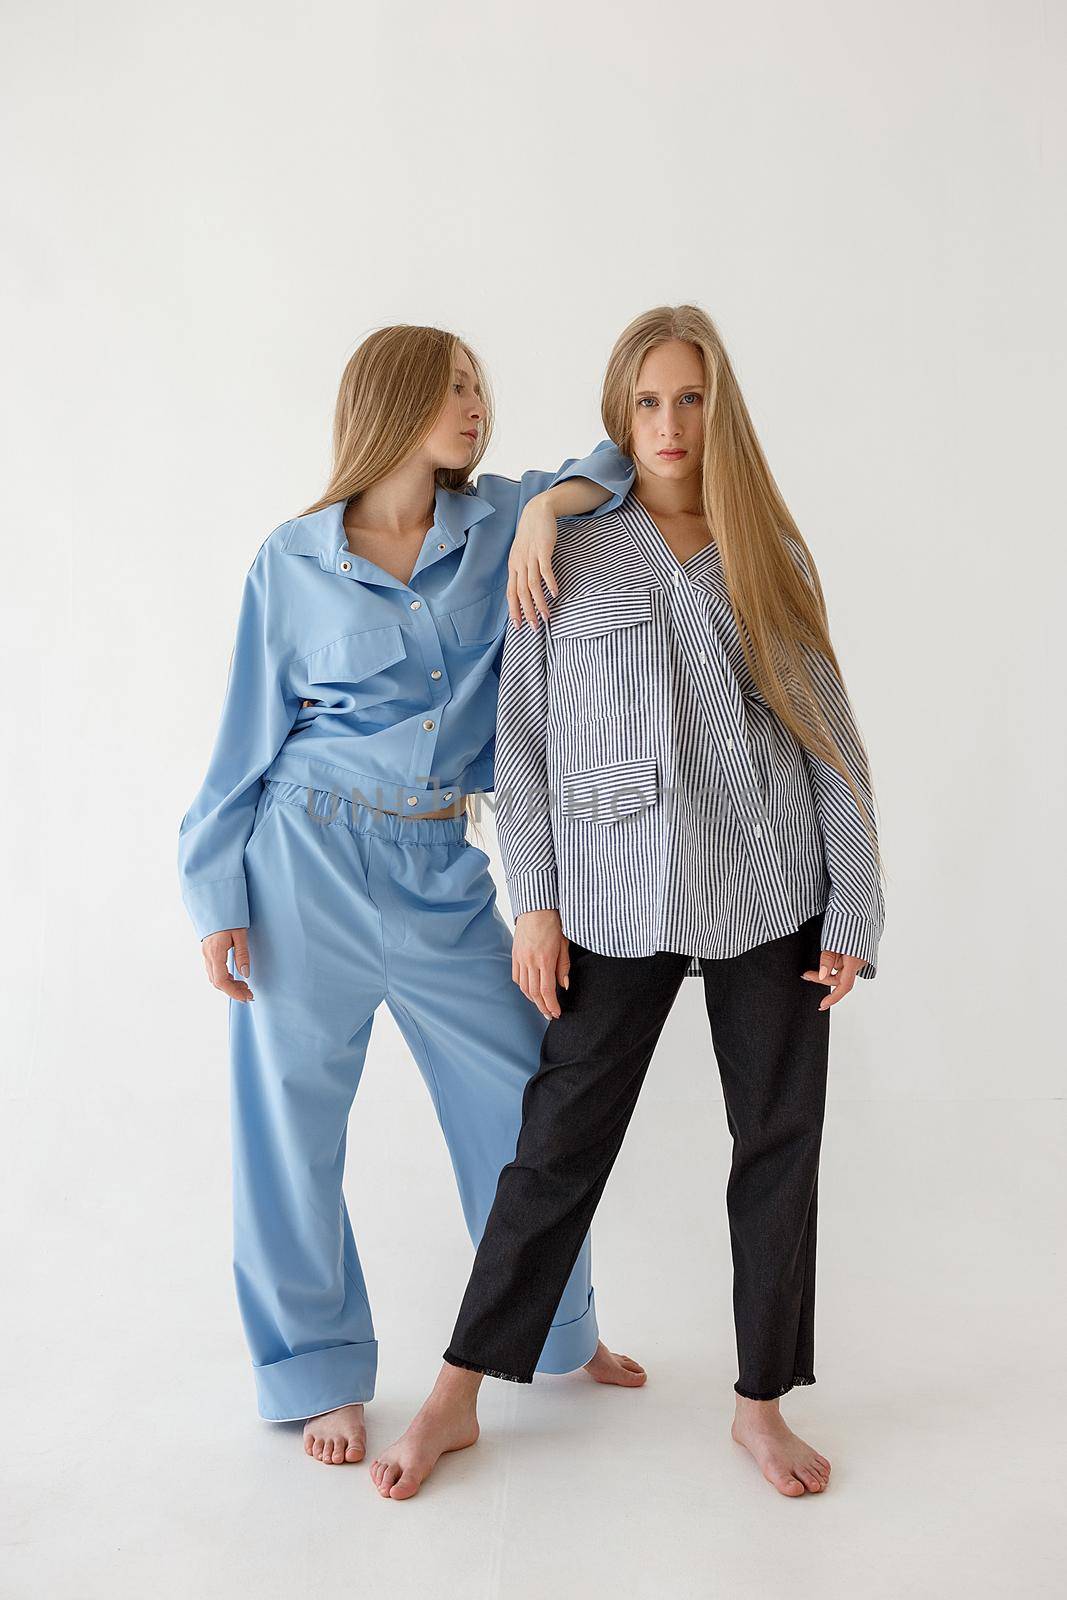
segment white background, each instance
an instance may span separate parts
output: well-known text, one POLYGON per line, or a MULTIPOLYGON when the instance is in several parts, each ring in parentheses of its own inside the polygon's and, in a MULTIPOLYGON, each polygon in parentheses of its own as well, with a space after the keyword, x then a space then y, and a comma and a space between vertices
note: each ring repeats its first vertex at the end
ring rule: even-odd
MULTIPOLYGON (((0 13, 4 327, 2 656, 9 701, 2 807, 4 1232, 4 1595, 228 1595, 237 1581, 269 1597, 340 1584, 392 1595, 973 1595, 1053 1592, 1048 1529, 1061 1476, 1044 1410, 1055 1402, 1062 1089, 1062 583, 1064 9, 1034 1, 564 5, 7 3, 0 13), (343 362, 366 332, 389 321, 436 322, 468 338, 488 365, 500 407, 489 471, 556 465, 602 438, 597 394, 612 341, 639 311, 694 299, 719 322, 775 475, 820 565, 836 644, 871 755, 890 879, 879 975, 835 1010, 821 1195, 818 1384, 782 1407, 835 1465, 830 1493, 792 1505, 775 1496, 728 1437, 734 1362, 723 1191, 730 1152, 699 982, 685 984, 596 1224, 594 1258, 603 1336, 650 1367, 640 1396, 599 1390, 582 1378, 485 1387, 484 1439, 406 1506, 379 1501, 362 1466, 332 1473, 302 1456, 298 1430, 258 1422, 230 1283, 225 1003, 207 986, 175 882, 176 825, 201 780, 222 696, 241 579, 266 532, 319 496, 328 472, 330 414, 343 362)), ((417 1073, 383 1011, 351 1126, 348 1186, 383 1350, 370 1453, 394 1436, 434 1376, 471 1258, 446 1157, 417 1073)))

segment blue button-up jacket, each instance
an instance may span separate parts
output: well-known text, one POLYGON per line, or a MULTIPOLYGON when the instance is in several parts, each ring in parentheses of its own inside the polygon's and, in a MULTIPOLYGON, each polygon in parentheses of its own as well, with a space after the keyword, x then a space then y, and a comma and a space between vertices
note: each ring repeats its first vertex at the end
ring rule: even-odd
POLYGON ((416 817, 440 808, 462 794, 493 788, 499 663, 507 621, 507 562, 521 510, 534 495, 568 478, 587 477, 611 492, 604 511, 618 506, 634 481, 633 462, 606 439, 587 458, 568 460, 555 474, 530 470, 518 481, 486 473, 463 493, 437 488, 434 519, 407 584, 346 549, 342 501, 277 527, 261 545, 245 583, 221 720, 206 777, 180 827, 179 866, 184 900, 198 935, 249 925, 243 860, 264 778, 294 782, 416 817))

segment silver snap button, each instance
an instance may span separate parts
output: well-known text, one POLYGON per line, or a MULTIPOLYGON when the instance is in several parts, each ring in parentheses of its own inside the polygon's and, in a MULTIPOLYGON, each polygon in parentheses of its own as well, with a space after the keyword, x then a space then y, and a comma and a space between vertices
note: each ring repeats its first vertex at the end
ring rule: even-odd
POLYGON ((418 804, 418 796, 408 796, 407 799, 407 803, 410 807, 418 804))
POLYGON ((441 678, 442 674, 440 669, 433 669, 430 675, 433 680, 438 680, 441 678))
POLYGON ((706 664, 707 658, 706 653, 701 649, 700 656, 700 660, 701 664, 706 664))
POLYGON ((731 734, 727 739, 727 748, 732 751, 734 747, 734 742, 731 734))
POLYGON ((433 730, 435 726, 435 721, 427 719, 429 720, 424 720, 423 725, 424 729, 428 731, 433 730))
POLYGON ((453 792, 449 791, 451 792, 446 793, 444 797, 445 801, 451 801, 453 797, 453 792))
POLYGON ((444 552, 447 546, 443 543, 439 543, 437 547, 439 551, 444 552))
POLYGON ((410 609, 416 611, 421 608, 421 601, 417 600, 410 601, 410 609))
POLYGON ((351 564, 348 560, 343 560, 340 565, 343 572, 347 572, 351 570, 351 564))

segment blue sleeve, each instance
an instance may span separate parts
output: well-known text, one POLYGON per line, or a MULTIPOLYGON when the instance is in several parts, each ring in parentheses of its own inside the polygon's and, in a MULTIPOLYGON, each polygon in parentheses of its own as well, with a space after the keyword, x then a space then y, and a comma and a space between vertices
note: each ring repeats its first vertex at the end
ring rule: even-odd
POLYGON ((270 603, 269 556, 265 545, 247 574, 220 722, 205 780, 180 825, 178 860, 183 899, 199 938, 219 930, 248 927, 248 904, 243 864, 244 849, 250 835, 261 790, 261 780, 293 726, 300 707, 300 699, 291 692, 278 645, 270 603))
POLYGON ((483 474, 475 481, 474 492, 494 505, 498 512, 510 516, 510 535, 513 539, 522 512, 531 499, 554 485, 573 478, 586 478, 604 488, 610 496, 597 510, 598 514, 617 509, 634 483, 635 471, 631 457, 625 454, 609 439, 604 439, 587 457, 567 459, 555 473, 536 469, 525 472, 519 481, 494 474, 483 474))

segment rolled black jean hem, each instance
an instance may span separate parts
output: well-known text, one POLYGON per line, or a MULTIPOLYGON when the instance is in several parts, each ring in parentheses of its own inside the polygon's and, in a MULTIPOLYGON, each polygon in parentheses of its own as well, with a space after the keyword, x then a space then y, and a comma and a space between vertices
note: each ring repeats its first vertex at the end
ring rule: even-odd
POLYGON ((527 1377, 494 1369, 455 1355, 447 1349, 442 1358, 450 1364, 459 1368, 476 1372, 501 1380, 522 1383, 532 1384, 532 1375, 527 1377))
POLYGON ((779 1388, 769 1392, 758 1393, 741 1388, 740 1383, 735 1383, 734 1387, 736 1392, 741 1396, 755 1401, 768 1401, 776 1399, 788 1392, 795 1386, 811 1386, 817 1381, 813 1375, 795 1375, 790 1382, 779 1388))

